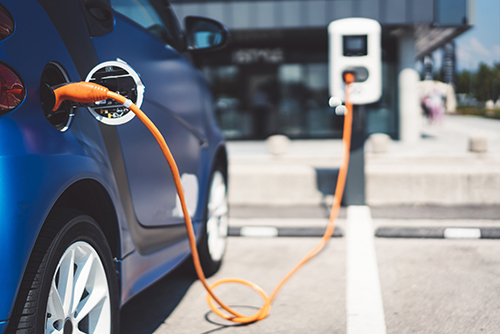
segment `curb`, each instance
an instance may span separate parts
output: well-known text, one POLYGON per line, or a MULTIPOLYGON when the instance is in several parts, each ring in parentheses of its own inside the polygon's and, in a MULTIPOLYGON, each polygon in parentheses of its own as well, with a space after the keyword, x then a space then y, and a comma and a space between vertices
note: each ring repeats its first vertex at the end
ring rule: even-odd
MULTIPOLYGON (((241 227, 229 227, 228 236, 231 237, 319 237, 317 238, 323 237, 326 228, 294 228, 278 227, 256 226, 243 226, 241 227)), ((336 226, 332 238, 340 238, 344 236, 342 229, 336 226)))
POLYGON ((471 227, 467 228, 461 227, 380 227, 375 231, 375 236, 381 238, 414 238, 437 239, 500 239, 500 228, 494 227, 471 227))

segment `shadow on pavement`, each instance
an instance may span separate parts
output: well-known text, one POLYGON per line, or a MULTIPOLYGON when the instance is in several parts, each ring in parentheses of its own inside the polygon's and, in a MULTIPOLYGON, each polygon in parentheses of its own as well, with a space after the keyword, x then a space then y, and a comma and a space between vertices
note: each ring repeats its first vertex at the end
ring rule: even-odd
MULTIPOLYGON (((244 327, 249 325, 253 323, 236 323, 229 321, 227 321, 221 318, 216 314, 212 311, 206 312, 205 318, 207 322, 220 326, 220 327, 201 333, 202 334, 208 334, 225 331, 226 332, 230 331, 233 328, 240 327, 244 327)), ((247 311, 249 316, 250 315, 258 311, 260 309, 257 307, 238 305, 229 305, 233 310, 246 314, 247 311)))
POLYGON ((124 306, 121 311, 121 334, 151 334, 166 320, 182 300, 190 287, 196 280, 194 274, 191 274, 184 264, 136 296, 126 304, 124 306))

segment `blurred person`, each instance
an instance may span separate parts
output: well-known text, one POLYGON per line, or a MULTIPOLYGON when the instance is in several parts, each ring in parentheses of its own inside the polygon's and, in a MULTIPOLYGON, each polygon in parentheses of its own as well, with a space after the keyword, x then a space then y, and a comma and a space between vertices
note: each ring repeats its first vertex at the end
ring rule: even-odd
POLYGON ((428 100, 428 107, 430 108, 431 116, 431 120, 434 121, 441 122, 443 117, 444 111, 443 95, 438 91, 434 90, 428 100))

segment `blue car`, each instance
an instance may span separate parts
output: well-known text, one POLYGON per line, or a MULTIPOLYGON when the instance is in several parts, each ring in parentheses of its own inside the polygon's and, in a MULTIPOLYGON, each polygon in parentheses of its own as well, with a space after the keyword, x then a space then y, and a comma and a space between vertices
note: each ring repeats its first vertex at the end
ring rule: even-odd
POLYGON ((110 100, 102 100, 88 106, 65 100, 56 111, 52 111, 51 90, 69 82, 87 81, 101 84, 135 102, 152 120, 164 135, 178 164, 189 211, 193 221, 203 268, 208 277, 220 267, 226 244, 228 208, 227 199, 227 153, 222 134, 215 121, 210 91, 205 80, 193 63, 205 52, 212 52, 225 46, 230 38, 227 29, 216 21, 199 17, 187 17, 182 31, 167 0, 0 0, 0 228, 0 333, 119 333, 119 310, 127 301, 189 258, 190 252, 180 203, 168 165, 153 136, 129 109, 110 100))

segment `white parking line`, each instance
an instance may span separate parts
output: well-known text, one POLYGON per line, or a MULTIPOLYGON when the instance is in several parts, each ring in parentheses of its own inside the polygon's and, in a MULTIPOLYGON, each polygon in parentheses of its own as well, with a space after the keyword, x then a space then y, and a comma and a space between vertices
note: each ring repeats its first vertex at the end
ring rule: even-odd
POLYGON ((444 231, 444 238, 451 239, 480 239, 481 237, 481 230, 478 228, 446 228, 444 231))
POLYGON ((346 236, 346 290, 347 334, 386 334, 386 329, 383 305, 376 257, 374 243, 374 237, 372 221, 369 207, 365 206, 348 206, 347 211, 346 236))
POLYGON ((246 226, 241 228, 240 233, 241 237, 274 237, 278 236, 278 229, 275 227, 253 226, 246 226))

